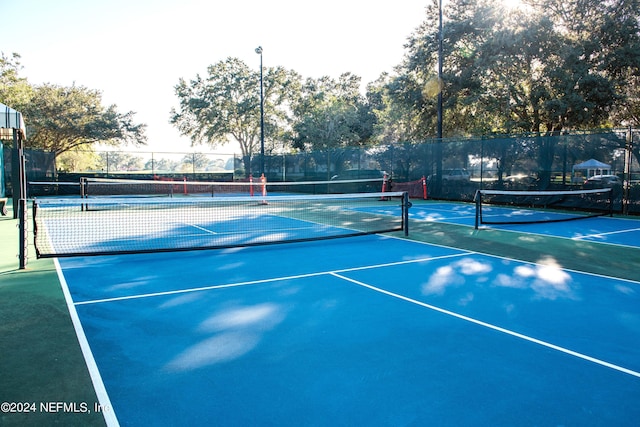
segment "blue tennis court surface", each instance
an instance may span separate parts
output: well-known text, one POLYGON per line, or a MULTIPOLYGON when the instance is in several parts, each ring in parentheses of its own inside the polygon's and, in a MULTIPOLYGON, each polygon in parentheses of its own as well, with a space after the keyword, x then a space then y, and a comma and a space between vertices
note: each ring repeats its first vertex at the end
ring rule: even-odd
MULTIPOLYGON (((549 259, 534 264, 399 239, 374 235, 337 240, 224 250, 58 259, 73 317, 77 313, 79 337, 86 336, 85 352, 101 402, 112 406, 107 422, 129 426, 168 425, 393 425, 636 425, 640 415, 640 283, 562 269, 549 259)), ((412 214, 422 215, 415 205, 412 214)))

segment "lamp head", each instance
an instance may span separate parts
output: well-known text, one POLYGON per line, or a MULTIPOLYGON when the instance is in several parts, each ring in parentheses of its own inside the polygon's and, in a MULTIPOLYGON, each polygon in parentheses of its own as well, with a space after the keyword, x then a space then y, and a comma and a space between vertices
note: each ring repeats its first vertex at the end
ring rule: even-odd
POLYGON ((261 46, 260 46, 256 48, 255 51, 256 53, 261 55, 263 51, 263 50, 261 46))

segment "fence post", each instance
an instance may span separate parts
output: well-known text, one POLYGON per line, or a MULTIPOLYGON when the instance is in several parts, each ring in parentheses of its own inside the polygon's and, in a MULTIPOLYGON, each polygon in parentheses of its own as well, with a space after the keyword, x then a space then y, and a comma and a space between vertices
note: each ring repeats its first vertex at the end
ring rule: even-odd
POLYGON ((18 150, 18 177, 19 189, 12 188, 14 200, 18 195, 19 245, 19 269, 25 269, 27 264, 27 249, 28 245, 27 222, 27 190, 27 182, 26 165, 24 147, 24 142, 17 129, 13 129, 13 137, 14 145, 18 150))
POLYGON ((631 180, 631 165, 633 158, 633 130, 631 126, 629 126, 628 131, 626 138, 625 155, 624 173, 623 188, 622 211, 623 215, 628 215, 628 210, 630 194, 631 180))

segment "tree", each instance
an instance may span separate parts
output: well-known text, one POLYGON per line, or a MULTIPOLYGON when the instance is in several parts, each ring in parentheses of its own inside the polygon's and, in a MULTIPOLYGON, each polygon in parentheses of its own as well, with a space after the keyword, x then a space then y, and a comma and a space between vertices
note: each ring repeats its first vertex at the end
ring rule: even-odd
MULTIPOLYGON (((443 35, 444 55, 443 82, 437 82, 435 73, 438 56, 437 1, 428 4, 425 21, 408 40, 406 58, 397 69, 398 75, 386 82, 376 112, 385 125, 383 131, 407 129, 406 122, 414 124, 413 135, 426 137, 435 134, 436 111, 434 94, 442 91, 444 99, 444 136, 464 136, 531 132, 535 134, 554 136, 566 131, 606 127, 632 121, 637 108, 637 82, 640 66, 638 0, 528 0, 528 9, 505 10, 497 0, 459 0, 446 5, 443 35), (404 111, 403 120, 398 122, 398 111, 404 111)), ((547 138, 537 154, 540 171, 547 171, 555 156, 557 138, 547 138)), ((512 156, 500 145, 500 152, 483 154, 506 160, 512 156)))
POLYGON ((20 55, 15 53, 9 58, 3 52, 0 56, 0 99, 14 108, 22 112, 27 126, 27 138, 26 147, 34 149, 40 149, 53 152, 57 155, 98 142, 103 144, 114 145, 122 143, 144 144, 146 140, 144 132, 146 126, 133 123, 134 112, 118 113, 116 105, 102 106, 101 92, 77 86, 65 87, 48 84, 37 86, 30 85, 26 79, 19 76, 21 68, 20 55))
POLYGON ((306 150, 322 149, 362 145, 370 141, 373 131, 373 125, 375 118, 365 99, 359 92, 361 78, 346 72, 337 81, 325 76, 319 79, 308 79, 303 87, 301 96, 294 108, 296 122, 293 127, 294 133, 293 139, 295 148, 306 150))
MULTIPOLYGON (((443 83, 434 83, 438 42, 437 19, 437 1, 429 4, 425 21, 408 40, 405 60, 398 68, 399 75, 388 82, 386 88, 386 106, 393 108, 410 109, 418 127, 415 134, 434 135, 435 114, 434 94, 441 89, 444 95, 445 136, 521 132, 557 133, 562 131, 615 125, 634 117, 634 81, 639 75, 640 64, 638 0, 613 0, 606 2, 595 0, 530 0, 528 9, 505 10, 497 0, 459 0, 446 5, 443 35, 444 53, 443 83), (616 122, 611 121, 616 113, 620 119, 616 122)), ((379 115, 393 117, 391 112, 379 115)))
POLYGON ((613 125, 640 126, 640 0, 614 0, 603 3, 604 9, 600 18, 602 22, 598 36, 601 40, 599 44, 600 48, 596 51, 599 71, 612 81, 616 91, 615 105, 611 112, 610 120, 613 125))
POLYGON ((144 166, 145 170, 151 170, 155 173, 160 172, 172 172, 177 170, 181 163, 177 161, 169 159, 162 158, 160 159, 151 159, 146 162, 144 166))
POLYGON ((141 157, 129 153, 119 152, 102 152, 98 155, 101 160, 103 171, 108 173, 116 171, 140 171, 143 167, 143 161, 141 157))
POLYGON ((433 0, 427 4, 425 20, 408 39, 405 46, 406 52, 403 61, 396 68, 397 75, 390 76, 379 82, 384 85, 374 111, 381 125, 378 129, 378 136, 385 132, 390 132, 390 136, 397 135, 400 140, 410 139, 417 140, 423 140, 436 133, 437 95, 443 87, 437 76, 436 69, 438 58, 438 0, 433 0))
MULTIPOLYGON (((190 137, 193 145, 205 143, 213 147, 226 144, 232 138, 239 143, 246 171, 251 172, 251 156, 258 150, 260 139, 260 105, 259 72, 253 71, 242 61, 236 58, 229 58, 208 67, 208 77, 198 76, 189 82, 181 78, 174 91, 180 102, 179 110, 172 109, 170 122, 184 135, 190 137)), ((299 85, 299 75, 279 67, 267 69, 263 77, 264 93, 265 145, 272 144, 285 133, 288 121, 287 108, 299 85)))
POLYGON ((33 90, 25 78, 19 77, 19 72, 22 68, 20 61, 20 55, 14 52, 11 57, 7 57, 3 52, 0 52, 0 100, 5 104, 22 112, 23 107, 27 104, 32 95, 33 90))
POLYGON ((335 164, 335 168, 328 167, 327 173, 338 172, 342 167, 342 161, 346 159, 335 150, 350 147, 362 147, 372 140, 375 117, 365 99, 360 93, 360 78, 350 73, 343 73, 337 81, 327 76, 317 79, 307 79, 302 89, 302 93, 293 110, 296 120, 293 126, 293 146, 298 149, 309 151, 320 151, 327 154, 327 165, 335 164))
POLYGON ((391 76, 385 73, 376 81, 367 85, 367 99, 372 113, 375 117, 375 121, 373 125, 373 138, 380 143, 390 144, 399 141, 421 140, 424 136, 420 132, 419 116, 415 111, 408 103, 402 102, 394 95, 404 88, 401 78, 391 76))
POLYGON ((192 153, 184 156, 182 163, 184 172, 193 172, 205 170, 209 162, 208 158, 205 154, 201 153, 192 153))
POLYGON ((57 155, 76 148, 97 143, 116 145, 123 143, 146 144, 145 125, 133 123, 134 112, 118 113, 116 104, 105 108, 102 104, 101 92, 78 86, 64 87, 56 85, 46 84, 34 88, 33 96, 23 109, 27 126, 27 147, 53 152, 57 155))
POLYGON ((98 154, 93 151, 78 149, 70 150, 62 154, 56 158, 56 166, 59 171, 70 172, 84 171, 97 170, 102 160, 98 154))

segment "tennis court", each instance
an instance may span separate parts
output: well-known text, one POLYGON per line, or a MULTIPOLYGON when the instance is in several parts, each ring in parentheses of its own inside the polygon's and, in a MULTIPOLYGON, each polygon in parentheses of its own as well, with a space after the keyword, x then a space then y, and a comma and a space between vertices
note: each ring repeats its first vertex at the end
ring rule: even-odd
MULTIPOLYGON (((640 315, 640 282, 564 269, 550 257, 534 263, 404 239, 399 232, 388 235, 370 234, 342 239, 200 251, 60 258, 56 261, 66 296, 107 422, 113 425, 445 425, 634 425, 640 414, 640 315)), ((414 221, 460 221, 474 227, 467 205, 418 203, 409 210, 414 221)), ((398 208, 382 207, 361 209, 390 211, 398 208)), ((611 220, 598 218, 571 223, 611 220)))
MULTIPOLYGON (((640 247, 640 221, 631 217, 604 217, 585 218, 576 221, 556 222, 547 222, 524 224, 492 224, 489 228, 502 230, 567 238, 571 239, 635 247, 640 247)), ((476 213, 475 205, 471 203, 437 202, 429 202, 413 206, 411 210, 411 218, 416 220, 438 222, 468 226, 473 227, 476 213)), ((493 206, 484 209, 484 215, 488 217, 494 216, 500 218, 504 217, 519 218, 546 218, 561 217, 564 213, 550 212, 543 212, 527 209, 493 206)))

